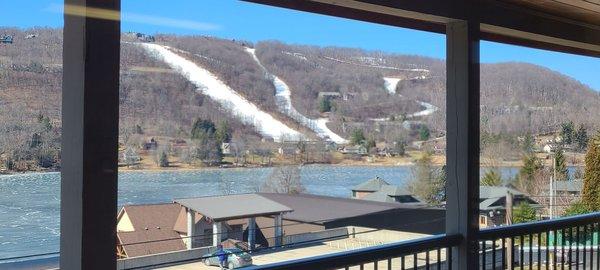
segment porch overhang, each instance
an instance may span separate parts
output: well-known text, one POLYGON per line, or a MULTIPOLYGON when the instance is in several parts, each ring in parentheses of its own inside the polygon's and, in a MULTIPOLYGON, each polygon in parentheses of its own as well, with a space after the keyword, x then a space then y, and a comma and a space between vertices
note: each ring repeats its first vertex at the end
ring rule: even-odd
POLYGON ((577 54, 592 56, 600 56, 600 4, 579 0, 572 1, 558 0, 533 1, 527 0, 483 0, 479 1, 459 0, 398 1, 384 0, 308 0, 290 1, 268 0, 244 0, 246 1, 310 12, 420 30, 441 33, 445 33, 447 24, 454 20, 471 20, 479 22, 480 38, 484 40, 577 54))

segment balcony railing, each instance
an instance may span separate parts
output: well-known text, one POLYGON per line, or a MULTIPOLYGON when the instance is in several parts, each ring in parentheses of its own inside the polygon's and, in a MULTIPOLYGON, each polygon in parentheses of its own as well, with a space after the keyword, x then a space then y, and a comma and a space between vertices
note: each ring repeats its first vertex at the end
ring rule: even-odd
MULTIPOLYGON (((479 269, 600 269, 599 237, 600 233, 600 213, 583 215, 493 228, 481 230, 479 234, 479 269)), ((247 269, 289 270, 316 269, 452 269, 452 247, 459 245, 462 240, 461 235, 438 235, 429 237, 343 252, 259 266, 255 266, 247 269)))
POLYGON ((600 213, 589 214, 556 219, 481 230, 479 235, 480 245, 480 269, 518 269, 600 269, 600 257, 598 237, 600 230, 600 213), (507 258, 499 260, 497 258, 507 258))
POLYGON ((318 269, 365 269, 365 267, 372 269, 451 269, 449 260, 447 263, 446 257, 451 258, 451 248, 459 244, 462 239, 461 235, 437 235, 411 240, 359 249, 343 252, 289 261, 260 266, 251 267, 246 269, 293 270, 318 269))

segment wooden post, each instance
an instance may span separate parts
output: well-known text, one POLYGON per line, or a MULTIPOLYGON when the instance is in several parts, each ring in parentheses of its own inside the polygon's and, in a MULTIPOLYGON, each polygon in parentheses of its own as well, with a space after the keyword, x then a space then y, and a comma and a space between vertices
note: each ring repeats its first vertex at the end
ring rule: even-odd
POLYGON ((189 251, 195 247, 194 242, 194 241, 196 237, 195 226, 195 213, 193 209, 187 208, 187 231, 188 241, 186 246, 189 251))
POLYGON ((479 260, 477 235, 479 230, 478 218, 479 214, 479 144, 480 140, 479 97, 479 24, 471 21, 454 21, 447 24, 447 84, 446 107, 447 143, 446 230, 446 234, 460 234, 465 238, 458 247, 453 248, 452 257, 453 269, 469 270, 477 269, 479 260))
POLYGON ((256 241, 256 218, 254 217, 250 217, 248 220, 248 238, 249 250, 254 250, 256 241))
POLYGON ((60 269, 66 270, 93 269, 116 269, 116 235, 118 134, 119 112, 120 8, 120 0, 65 0, 63 51, 62 131, 61 206, 60 269), (106 17, 99 16, 100 13, 107 13, 106 17))

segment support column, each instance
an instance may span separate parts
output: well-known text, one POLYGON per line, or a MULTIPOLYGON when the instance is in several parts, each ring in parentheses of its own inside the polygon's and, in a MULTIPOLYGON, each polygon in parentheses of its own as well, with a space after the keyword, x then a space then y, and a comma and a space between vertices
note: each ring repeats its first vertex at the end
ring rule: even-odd
POLYGON ((250 250, 254 250, 256 239, 256 221, 255 217, 252 217, 248 219, 248 240, 249 248, 250 250))
POLYGON ((195 227, 195 214, 193 210, 189 208, 187 208, 187 231, 188 241, 186 242, 187 250, 192 249, 195 247, 194 242, 196 234, 195 227))
POLYGON ((277 214, 279 215, 275 215, 274 220, 274 233, 275 241, 274 245, 277 246, 279 246, 283 244, 282 242, 283 232, 282 225, 283 227, 282 220, 282 214, 277 214))
POLYGON ((471 21, 455 21, 447 24, 447 94, 446 99, 447 143, 446 230, 446 234, 460 234, 465 238, 458 247, 453 249, 452 256, 452 269, 477 269, 478 259, 478 245, 477 236, 479 229, 478 225, 479 205, 479 169, 480 115, 479 90, 480 86, 479 63, 479 23, 471 21))
POLYGON ((222 227, 223 229, 222 222, 220 221, 218 222, 213 222, 213 246, 215 246, 219 245, 222 241, 223 234, 222 227))
POLYGON ((116 269, 116 226, 117 192, 118 187, 117 176, 119 106, 120 0, 65 0, 63 43, 62 139, 61 154, 62 162, 61 175, 60 269, 66 270, 77 269, 116 269), (97 10, 102 10, 107 16, 100 18, 97 10))

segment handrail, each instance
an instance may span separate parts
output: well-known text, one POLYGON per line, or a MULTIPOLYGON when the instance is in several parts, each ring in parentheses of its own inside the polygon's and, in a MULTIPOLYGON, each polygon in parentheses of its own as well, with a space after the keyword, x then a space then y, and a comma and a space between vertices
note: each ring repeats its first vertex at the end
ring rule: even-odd
POLYGON ((533 234, 573 227, 586 225, 594 223, 600 223, 600 212, 595 212, 595 213, 559 218, 555 219, 524 223, 517 224, 513 225, 490 228, 480 230, 479 235, 479 240, 492 240, 496 239, 522 235, 533 234))
POLYGON ((415 239, 376 246, 341 252, 300 259, 281 262, 258 266, 253 266, 243 269, 254 270, 258 269, 279 270, 294 270, 317 269, 333 269, 392 258, 423 252, 435 249, 457 246, 463 239, 461 235, 448 235, 442 234, 415 239))

